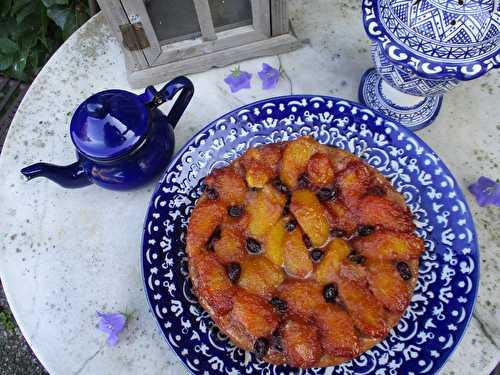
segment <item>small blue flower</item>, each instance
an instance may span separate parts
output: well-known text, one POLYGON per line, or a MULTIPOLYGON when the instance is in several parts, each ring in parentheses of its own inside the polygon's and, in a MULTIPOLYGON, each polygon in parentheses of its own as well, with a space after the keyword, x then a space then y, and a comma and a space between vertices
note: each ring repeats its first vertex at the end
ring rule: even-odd
POLYGON ((100 319, 98 328, 103 332, 108 334, 107 342, 109 346, 115 346, 118 342, 118 335, 124 328, 126 324, 127 320, 127 315, 120 313, 107 313, 97 312, 97 316, 101 318, 100 319))
POLYGON ((478 204, 482 207, 491 204, 500 207, 500 184, 494 181, 487 177, 481 176, 478 181, 472 184, 468 187, 469 191, 474 195, 478 204))
POLYGON ((262 88, 265 90, 275 88, 277 85, 281 75, 280 70, 276 69, 269 65, 263 62, 262 66, 262 70, 258 72, 258 76, 262 81, 262 88))
POLYGON ((239 66, 232 70, 230 74, 223 81, 230 87, 232 94, 242 89, 251 87, 250 81, 251 81, 252 74, 245 71, 241 71, 239 66))

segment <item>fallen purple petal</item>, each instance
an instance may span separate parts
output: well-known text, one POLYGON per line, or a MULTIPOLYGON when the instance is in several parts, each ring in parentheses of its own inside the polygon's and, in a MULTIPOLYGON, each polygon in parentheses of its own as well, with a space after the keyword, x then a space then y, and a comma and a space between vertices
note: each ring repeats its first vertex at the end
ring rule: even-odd
POLYGON ((118 342, 119 339, 117 334, 112 333, 112 334, 109 335, 107 339, 107 344, 110 346, 115 346, 118 342))
POLYGON ((117 344, 118 340, 118 335, 124 328, 126 324, 127 320, 126 314, 118 313, 107 313, 97 312, 97 316, 100 318, 98 328, 101 331, 108 334, 108 338, 107 341, 108 345, 113 346, 117 344))
POLYGON ((280 71, 265 63, 263 63, 262 66, 262 70, 257 73, 259 77, 262 81, 262 88, 265 90, 275 88, 277 85, 281 75, 280 71))
POLYGON ((242 89, 249 88, 251 87, 251 83, 250 83, 252 75, 248 72, 244 71, 241 71, 239 66, 234 69, 231 72, 223 81, 230 87, 232 94, 242 89))
POLYGON ((472 184, 468 187, 469 191, 473 194, 478 204, 482 207, 489 205, 494 205, 500 208, 500 183, 496 182, 488 177, 481 176, 476 182, 472 184))

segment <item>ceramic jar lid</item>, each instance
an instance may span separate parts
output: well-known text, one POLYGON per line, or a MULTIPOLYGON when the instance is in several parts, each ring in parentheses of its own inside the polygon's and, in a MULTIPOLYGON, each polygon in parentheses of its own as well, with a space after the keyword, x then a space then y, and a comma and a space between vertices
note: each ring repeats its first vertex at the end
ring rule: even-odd
POLYGON ((370 38, 381 46, 388 58, 400 66, 405 66, 422 77, 431 79, 454 78, 465 80, 476 78, 490 70, 500 66, 500 15, 498 11, 493 12, 494 0, 363 0, 363 18, 365 28, 370 38))
POLYGON ((96 160, 109 160, 121 157, 133 150, 135 146, 139 144, 146 135, 149 125, 149 112, 145 104, 138 95, 122 90, 106 90, 93 95, 84 101, 76 110, 71 121, 70 130, 71 139, 80 153, 89 158, 96 160))

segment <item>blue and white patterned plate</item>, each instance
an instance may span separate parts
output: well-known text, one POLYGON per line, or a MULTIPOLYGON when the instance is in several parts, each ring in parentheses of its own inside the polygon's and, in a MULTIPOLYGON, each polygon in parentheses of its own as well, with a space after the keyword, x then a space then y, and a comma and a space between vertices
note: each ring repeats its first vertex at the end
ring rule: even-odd
POLYGON ((402 192, 416 219, 417 231, 425 241, 426 251, 421 259, 418 282, 411 304, 396 327, 383 342, 354 360, 335 367, 294 371, 295 374, 434 374, 441 368, 461 339, 472 314, 479 282, 479 257, 473 221, 462 192, 448 169, 440 159, 422 140, 406 129, 357 104, 339 98, 315 96, 290 96, 270 99, 251 104, 224 115, 197 133, 175 156, 154 193, 146 217, 143 236, 142 263, 146 294, 156 319, 165 338, 180 359, 193 374, 290 374, 290 367, 276 366, 256 360, 254 356, 237 348, 215 327, 208 314, 202 310, 191 290, 185 250, 185 232, 191 210, 200 194, 201 180, 214 168, 228 164, 250 147, 273 142, 284 141, 308 134, 313 135, 319 142, 336 146, 359 155, 391 180, 396 189, 402 192))

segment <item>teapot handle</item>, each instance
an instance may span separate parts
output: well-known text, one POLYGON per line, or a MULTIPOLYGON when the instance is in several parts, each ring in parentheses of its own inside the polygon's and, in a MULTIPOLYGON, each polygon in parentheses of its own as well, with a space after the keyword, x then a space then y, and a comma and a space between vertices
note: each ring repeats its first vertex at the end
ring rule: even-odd
POLYGON ((167 101, 172 99, 178 91, 182 91, 173 105, 167 117, 169 124, 174 128, 188 105, 194 93, 194 87, 192 82, 185 76, 179 76, 168 82, 163 88, 158 91, 152 86, 146 87, 145 92, 141 96, 149 107, 153 109, 156 108, 167 101))

